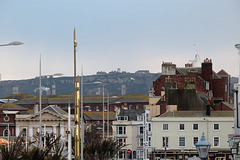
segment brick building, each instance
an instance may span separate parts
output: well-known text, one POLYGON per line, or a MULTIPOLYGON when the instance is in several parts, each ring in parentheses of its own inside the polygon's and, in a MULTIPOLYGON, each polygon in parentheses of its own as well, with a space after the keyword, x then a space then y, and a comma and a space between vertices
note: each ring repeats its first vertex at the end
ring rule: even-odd
POLYGON ((153 95, 159 97, 159 101, 155 104, 160 105, 160 114, 165 113, 169 108, 171 106, 177 110, 181 111, 188 110, 205 110, 208 103, 213 107, 220 102, 230 102, 230 75, 226 71, 222 70, 217 73, 212 70, 212 60, 206 58, 200 67, 195 67, 191 64, 187 64, 182 68, 177 68, 176 65, 168 62, 163 62, 162 67, 162 75, 158 79, 154 81, 153 88, 153 95))

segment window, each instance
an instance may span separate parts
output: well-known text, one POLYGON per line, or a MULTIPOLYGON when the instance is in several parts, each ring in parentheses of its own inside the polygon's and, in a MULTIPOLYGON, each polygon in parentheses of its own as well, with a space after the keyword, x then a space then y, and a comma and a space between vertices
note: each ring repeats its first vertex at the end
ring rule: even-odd
POLYGON ((132 108, 132 105, 129 105, 129 110, 133 109, 132 108))
POLYGON ((143 159, 143 151, 142 150, 138 150, 137 153, 137 159, 143 159))
POLYGON ((126 145, 126 138, 118 138, 119 145, 127 146, 126 145))
POLYGON ((137 157, 136 151, 133 151, 133 159, 136 159, 137 157))
POLYGON ((136 105, 136 109, 138 110, 139 109, 139 105, 136 105))
POLYGON ((28 129, 24 128, 22 130, 22 135, 25 136, 26 136, 27 132, 27 130, 28 129))
POLYGON ((149 124, 148 122, 148 131, 151 132, 151 127, 152 127, 150 122, 149 124))
POLYGON ((126 158, 125 151, 121 150, 120 149, 118 156, 118 158, 123 159, 125 159, 126 158))
POLYGON ((163 124, 163 130, 166 131, 168 130, 168 124, 163 124))
POLYGON ((8 137, 9 132, 8 129, 5 129, 3 132, 3 136, 6 137, 8 137))
POLYGON ((168 148, 168 137, 162 137, 162 139, 163 145, 162 143, 163 148, 168 148))
POLYGON ((143 121, 143 115, 137 115, 137 121, 143 121))
POLYGON ((6 115, 4 118, 4 121, 7 122, 11 119, 6 115))
POLYGON ((184 147, 185 145, 185 137, 179 137, 179 147, 184 147))
POLYGON ((214 129, 215 131, 219 130, 220 126, 219 128, 219 124, 214 124, 214 129))
POLYGON ((104 111, 107 111, 107 106, 104 106, 104 111))
POLYGON ((96 111, 99 111, 99 106, 96 106, 96 111))
POLYGON ((114 111, 118 110, 117 109, 117 105, 114 106, 114 111))
POLYGON ((91 111, 91 106, 85 106, 88 107, 88 111, 91 111))
POLYGON ((141 134, 142 136, 143 132, 143 126, 138 126, 138 134, 141 134))
POLYGON ((196 131, 198 130, 198 124, 193 124, 193 130, 196 131))
POLYGON ((143 146, 143 138, 138 138, 138 146, 143 146))
POLYGON ((184 131, 185 129, 185 125, 184 124, 180 124, 179 127, 179 128, 180 131, 184 131))
POLYGON ((148 146, 153 146, 151 145, 152 143, 152 139, 150 135, 148 138, 148 146))
POLYGON ((128 121, 128 116, 118 116, 117 119, 119 121, 128 121))
POLYGON ((117 126, 117 133, 120 134, 126 134, 126 127, 124 126, 117 126))
POLYGON ((198 141, 198 137, 193 137, 193 143, 194 147, 195 145, 198 141))
POLYGON ((219 147, 220 145, 220 141, 219 137, 214 137, 213 142, 214 140, 214 145, 215 147, 219 147))

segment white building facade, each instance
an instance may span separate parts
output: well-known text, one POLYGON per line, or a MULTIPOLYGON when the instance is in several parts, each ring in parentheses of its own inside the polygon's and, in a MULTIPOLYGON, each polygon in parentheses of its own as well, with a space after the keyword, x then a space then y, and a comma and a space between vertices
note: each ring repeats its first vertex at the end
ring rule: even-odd
POLYGON ((228 135, 232 134, 233 132, 234 121, 233 112, 211 112, 211 116, 204 116, 204 112, 180 111, 173 112, 169 112, 159 117, 152 117, 152 146, 154 149, 151 159, 169 158, 174 159, 186 159, 190 157, 194 157, 198 156, 196 150, 195 144, 199 141, 203 132, 207 140, 211 145, 209 156, 210 159, 218 160, 222 160, 224 157, 224 160, 232 159, 232 155, 230 153, 230 148, 228 142, 228 135))

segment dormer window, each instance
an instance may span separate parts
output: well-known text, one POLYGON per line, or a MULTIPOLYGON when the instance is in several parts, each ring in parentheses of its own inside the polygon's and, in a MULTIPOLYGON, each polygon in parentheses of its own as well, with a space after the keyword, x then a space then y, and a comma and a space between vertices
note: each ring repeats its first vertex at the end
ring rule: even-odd
POLYGON ((143 121, 143 115, 137 115, 137 121, 143 121))
POLYGON ((118 116, 117 119, 119 121, 128 121, 128 116, 118 116))

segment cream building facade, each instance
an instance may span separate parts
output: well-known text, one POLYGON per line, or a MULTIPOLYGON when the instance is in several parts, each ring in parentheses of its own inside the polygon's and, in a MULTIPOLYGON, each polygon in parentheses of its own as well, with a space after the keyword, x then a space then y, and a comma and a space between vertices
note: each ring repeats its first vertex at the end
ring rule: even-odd
POLYGON ((123 147, 118 153, 117 157, 115 157, 119 160, 132 159, 142 159, 144 155, 144 149, 145 147, 147 153, 149 147, 150 149, 151 147, 152 142, 151 131, 151 123, 147 121, 146 128, 147 130, 148 128, 148 132, 145 131, 144 126, 144 110, 121 110, 119 114, 117 114, 117 120, 113 122, 113 137, 117 139, 119 143, 123 145, 123 147))
MULTIPOLYGON (((47 133, 53 134, 57 136, 61 135, 61 139, 65 141, 67 140, 67 136, 66 132, 68 127, 68 114, 59 107, 55 105, 50 105, 43 109, 42 110, 41 114, 42 118, 42 132, 44 136, 44 130, 46 134, 47 133)), ((39 122, 40 124, 39 117, 39 112, 34 113, 29 115, 16 115, 16 136, 18 136, 21 134, 28 137, 29 141, 35 141, 37 137, 37 132, 39 132, 39 122)), ((74 115, 71 115, 71 124, 73 127, 74 123, 74 115)))
POLYGON ((209 155, 211 159, 218 160, 224 159, 225 160, 231 159, 230 148, 228 142, 228 135, 233 134, 233 129, 234 121, 233 112, 227 112, 219 111, 211 112, 211 116, 206 116, 205 112, 195 111, 196 112, 188 111, 171 111, 166 113, 159 117, 152 117, 152 145, 154 149, 153 159, 158 159, 166 157, 173 159, 182 159, 197 156, 195 144, 199 141, 203 132, 207 140, 211 145, 211 147, 209 155))

